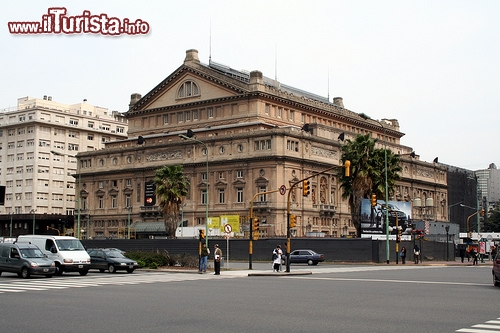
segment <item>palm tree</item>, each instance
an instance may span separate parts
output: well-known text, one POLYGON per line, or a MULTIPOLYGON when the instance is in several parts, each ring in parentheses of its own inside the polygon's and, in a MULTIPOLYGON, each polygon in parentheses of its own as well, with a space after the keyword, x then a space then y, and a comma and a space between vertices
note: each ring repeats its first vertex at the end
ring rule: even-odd
POLYGON ((355 137, 354 141, 347 140, 342 147, 342 162, 350 160, 351 172, 350 177, 346 177, 343 173, 339 174, 341 185, 343 191, 342 195, 344 199, 348 198, 353 223, 356 228, 358 237, 361 233, 361 207, 362 199, 367 198, 373 193, 379 198, 385 198, 385 150, 387 154, 387 182, 389 195, 392 195, 396 181, 400 179, 401 166, 399 164, 399 156, 388 150, 375 148, 375 144, 378 140, 370 137, 368 133, 367 135, 359 135, 355 137))
POLYGON ((162 209, 164 218, 165 228, 168 236, 172 239, 175 235, 175 231, 177 227, 180 208, 189 190, 189 181, 183 172, 183 167, 180 165, 175 165, 173 166, 165 166, 156 170, 153 181, 156 186, 156 194, 159 198, 160 202, 159 204, 162 209))

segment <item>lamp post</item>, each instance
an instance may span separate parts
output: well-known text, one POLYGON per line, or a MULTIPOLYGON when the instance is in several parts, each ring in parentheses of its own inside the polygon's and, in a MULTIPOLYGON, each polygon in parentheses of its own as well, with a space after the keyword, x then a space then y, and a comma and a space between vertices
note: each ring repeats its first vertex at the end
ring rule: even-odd
POLYGON ((129 206, 127 207, 128 211, 128 228, 127 226, 128 235, 127 239, 131 240, 130 239, 130 235, 131 237, 130 233, 131 219, 131 208, 133 207, 129 206))
POLYGON ((13 225, 12 227, 13 221, 13 212, 10 212, 10 225, 9 229, 10 229, 9 233, 9 237, 12 238, 12 229, 13 225))
POLYGON ((33 235, 35 235, 35 230, 36 218, 36 214, 35 216, 36 209, 31 209, 30 212, 31 213, 33 214, 33 235))
MULTIPOLYGON (((385 126, 378 120, 372 119, 380 125, 383 129, 384 152, 385 184, 385 207, 386 211, 385 216, 386 241, 386 260, 388 265, 390 260, 389 235, 389 218, 388 213, 389 215, 388 196, 388 182, 387 167, 388 169, 387 160, 387 149, 386 130, 385 126)), ((371 119, 370 117, 363 113, 360 113, 359 116, 366 120, 371 119)))
POLYGON ((209 162, 209 158, 208 149, 207 145, 203 142, 195 138, 193 138, 194 133, 190 130, 188 130, 186 135, 179 134, 179 138, 180 137, 185 140, 189 140, 197 142, 201 144, 205 147, 206 151, 206 178, 207 176, 206 183, 206 202, 205 223, 205 243, 208 249, 208 220, 209 198, 209 166, 208 168, 209 162))
POLYGON ((455 206, 460 205, 464 202, 462 201, 459 202, 448 206, 448 221, 451 222, 451 208, 455 206))
POLYGON ((446 251, 446 261, 449 261, 449 239, 448 234, 449 236, 448 232, 449 233, 450 226, 446 226, 445 228, 446 232, 446 239, 447 237, 446 246, 447 250, 446 251))

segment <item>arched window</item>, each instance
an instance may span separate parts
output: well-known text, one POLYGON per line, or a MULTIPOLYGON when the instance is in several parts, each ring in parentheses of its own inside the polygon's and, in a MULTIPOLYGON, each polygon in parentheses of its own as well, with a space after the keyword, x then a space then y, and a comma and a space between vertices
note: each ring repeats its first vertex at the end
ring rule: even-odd
POLYGON ((198 86, 195 82, 191 81, 185 81, 180 87, 178 91, 178 98, 184 98, 189 97, 196 96, 200 95, 198 86))

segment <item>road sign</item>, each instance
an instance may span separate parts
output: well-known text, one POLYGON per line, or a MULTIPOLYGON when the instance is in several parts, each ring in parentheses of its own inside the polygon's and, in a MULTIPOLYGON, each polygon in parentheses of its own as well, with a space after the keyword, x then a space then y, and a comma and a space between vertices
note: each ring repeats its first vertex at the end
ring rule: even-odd
POLYGON ((226 233, 230 233, 232 232, 232 228, 230 224, 226 224, 225 226, 224 224, 224 229, 226 233))
POLYGON ((279 193, 282 195, 285 195, 286 191, 286 187, 285 185, 281 185, 279 189, 279 193))

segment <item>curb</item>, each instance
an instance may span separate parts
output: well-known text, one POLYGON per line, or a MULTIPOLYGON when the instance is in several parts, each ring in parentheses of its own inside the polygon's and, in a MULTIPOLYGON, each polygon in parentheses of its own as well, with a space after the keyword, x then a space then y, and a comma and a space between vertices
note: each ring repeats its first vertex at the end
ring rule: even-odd
POLYGON ((308 271, 299 271, 295 272, 287 272, 269 273, 265 272, 255 273, 248 273, 248 276, 268 276, 283 277, 287 276, 306 275, 312 275, 312 272, 308 271))

